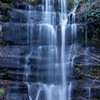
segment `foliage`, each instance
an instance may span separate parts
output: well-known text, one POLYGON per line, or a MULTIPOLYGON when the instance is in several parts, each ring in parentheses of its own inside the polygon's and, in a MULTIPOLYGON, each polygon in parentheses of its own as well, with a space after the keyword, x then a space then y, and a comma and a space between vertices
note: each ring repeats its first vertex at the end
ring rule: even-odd
MULTIPOLYGON (((78 15, 77 13, 78 18, 77 16, 77 21, 80 23, 85 23, 88 27, 87 31, 88 35, 88 44, 89 46, 93 46, 96 47, 100 52, 99 48, 100 50, 100 8, 99 3, 100 5, 100 0, 94 0, 94 3, 93 0, 90 1, 90 4, 89 2, 87 3, 85 4, 85 2, 87 2, 87 0, 84 0, 84 3, 84 4, 80 5, 81 6, 77 9, 78 15)), ((82 41, 83 39, 83 43, 85 43, 85 37, 84 39, 86 31, 87 30, 81 29, 81 32, 83 36, 82 41)))
POLYGON ((81 5, 87 2, 89 0, 79 0, 78 2, 74 2, 75 5, 81 5))
POLYGON ((33 5, 36 5, 41 4, 40 0, 22 0, 23 2, 27 2, 33 5))
POLYGON ((9 20, 8 16, 6 16, 2 15, 2 20, 5 21, 9 20))
MULTIPOLYGON (((9 21, 9 17, 6 15, 3 15, 1 11, 0 14, 0 15, 3 22, 9 21)), ((7 14, 7 12, 5 13, 7 14)))
POLYGON ((77 65, 76 70, 77 74, 82 73, 86 72, 85 71, 85 66, 83 65, 77 65))
POLYGON ((3 88, 1 89, 0 90, 0 95, 4 94, 5 93, 5 89, 3 88))
POLYGON ((5 8, 9 8, 9 9, 13 7, 12 3, 2 3, 2 6, 5 8))
POLYGON ((98 71, 100 69, 100 65, 98 65, 97 68, 98 71))
POLYGON ((0 99, 3 99, 3 95, 5 94, 5 90, 6 89, 2 88, 0 90, 0 99))
POLYGON ((81 82, 85 82, 87 80, 83 79, 81 79, 77 81, 81 82))
POLYGON ((96 76, 94 77, 98 76, 96 77, 100 76, 100 65, 98 65, 97 68, 92 68, 90 75, 92 76, 96 76))
POLYGON ((39 3, 43 1, 39 0, 1 0, 2 3, 3 1, 3 6, 6 8, 12 8, 14 3, 17 2, 26 2, 32 4, 41 4, 39 3))
POLYGON ((71 11, 74 5, 73 1, 74 2, 73 0, 67 0, 67 10, 70 11, 71 11))
POLYGON ((81 5, 86 2, 83 1, 85 0, 79 0, 78 2, 74 2, 75 5, 81 5))
POLYGON ((7 45, 7 43, 3 41, 1 44, 1 46, 7 45))

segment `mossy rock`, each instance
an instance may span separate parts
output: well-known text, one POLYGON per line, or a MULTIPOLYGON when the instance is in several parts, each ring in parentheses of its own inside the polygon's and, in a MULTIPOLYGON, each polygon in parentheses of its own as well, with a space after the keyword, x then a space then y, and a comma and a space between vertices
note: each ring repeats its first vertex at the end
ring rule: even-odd
POLYGON ((78 80, 78 82, 86 82, 86 80, 85 79, 82 79, 78 80))
POLYGON ((4 88, 1 88, 0 91, 0 99, 3 99, 3 96, 5 93, 6 92, 4 88))
POLYGON ((2 7, 7 8, 9 9, 14 7, 12 3, 2 3, 2 7))

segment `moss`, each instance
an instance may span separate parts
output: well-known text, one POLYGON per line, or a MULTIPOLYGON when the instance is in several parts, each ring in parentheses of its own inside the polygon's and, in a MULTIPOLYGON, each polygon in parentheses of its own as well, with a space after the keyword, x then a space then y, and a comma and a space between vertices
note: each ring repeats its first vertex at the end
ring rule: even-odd
POLYGON ((76 69, 75 69, 77 73, 78 74, 86 72, 85 71, 85 66, 83 65, 77 65, 76 69))
POLYGON ((83 93, 84 92, 82 88, 80 88, 76 91, 75 92, 78 99, 79 100, 81 99, 81 96, 83 93))
POLYGON ((8 43, 4 41, 2 41, 1 46, 5 46, 9 44, 8 43))
POLYGON ((77 59, 81 61, 83 59, 77 59))
POLYGON ((3 88, 1 88, 0 91, 0 99, 3 99, 3 95, 4 95, 6 90, 3 88))
POLYGON ((8 85, 8 81, 4 80, 0 80, 1 83, 2 81, 3 85, 0 89, 0 100, 6 100, 5 93, 6 95, 8 88, 7 90, 8 85))
MULTIPOLYGON (((99 77, 100 75, 100 65, 99 65, 96 67, 91 69, 90 74, 92 76, 99 77)), ((99 81, 99 78, 98 79, 99 81)))
POLYGON ((9 9, 15 6, 11 3, 2 3, 2 6, 5 8, 9 8, 9 9))
POLYGON ((91 41, 89 42, 90 46, 95 46, 100 52, 99 48, 100 50, 100 41, 99 43, 100 39, 99 37, 94 35, 95 36, 91 37, 91 41))
POLYGON ((12 20, 8 17, 9 16, 5 14, 4 16, 1 11, 0 14, 2 22, 5 22, 10 21, 12 20))
POLYGON ((79 68, 77 68, 75 69, 78 74, 81 73, 81 69, 79 68))
POLYGON ((59 6, 55 7, 60 10, 61 10, 61 7, 59 6))
POLYGON ((71 0, 67 0, 67 8, 68 12, 70 12, 74 6, 74 3, 73 2, 75 1, 71 0))
POLYGON ((82 0, 77 1, 79 2, 74 2, 75 5, 81 5, 81 6, 88 1, 84 0, 86 1, 82 0))
POLYGON ((81 33, 84 34, 85 34, 85 27, 81 28, 81 33))
MULTIPOLYGON (((83 8, 82 6, 82 4, 80 8, 78 8, 77 19, 78 22, 83 23, 83 21, 86 25, 87 23, 88 28, 87 33, 88 31, 88 42, 89 46, 93 46, 96 47, 100 52, 100 10, 99 12, 100 6, 99 5, 100 1, 98 0, 97 0, 93 2, 89 4, 89 3, 83 5, 85 7, 83 8), (83 9, 82 11, 82 7, 83 9)), ((83 42, 82 46, 84 46, 85 38, 85 31, 86 31, 84 27, 83 29, 82 27, 81 32, 83 35, 83 37, 81 39, 83 42)))
POLYGON ((97 68, 98 71, 100 69, 100 65, 98 65, 97 68))
POLYGON ((23 0, 23 2, 27 2, 33 5, 38 5, 42 3, 43 2, 41 2, 38 0, 23 0))
POLYGON ((83 41, 82 45, 84 48, 85 40, 85 27, 81 27, 80 30, 82 35, 81 38, 82 43, 83 41))
POLYGON ((4 21, 4 22, 8 20, 9 20, 8 16, 6 16, 2 15, 2 21, 4 21))
POLYGON ((83 79, 79 79, 81 80, 78 80, 78 82, 85 82, 87 80, 83 79))
POLYGON ((100 99, 95 98, 94 96, 93 98, 90 99, 93 100, 100 100, 100 99))
POLYGON ((3 88, 1 88, 0 91, 0 95, 5 93, 5 89, 3 88))
POLYGON ((62 25, 58 25, 58 28, 62 27, 60 26, 62 25))
POLYGON ((33 5, 41 4, 43 2, 39 0, 0 0, 3 2, 3 6, 6 8, 12 8, 14 3, 17 2, 25 2, 29 3, 33 5))

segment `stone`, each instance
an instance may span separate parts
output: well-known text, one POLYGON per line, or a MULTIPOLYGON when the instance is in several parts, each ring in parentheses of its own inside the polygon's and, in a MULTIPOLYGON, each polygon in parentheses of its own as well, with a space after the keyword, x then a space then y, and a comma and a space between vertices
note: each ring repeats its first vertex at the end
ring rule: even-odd
MULTIPOLYGON (((16 23, 10 22, 12 23, 4 23, 3 26, 3 33, 4 31, 3 39, 6 43, 10 43, 10 45, 22 45, 31 44, 40 46, 47 45, 48 43, 48 36, 51 34, 49 29, 47 28, 50 27, 45 25, 47 24, 33 24, 29 23, 31 24, 25 23, 26 24, 20 23, 16 23), (30 36, 28 39, 28 35, 30 34, 30 36), (31 37, 31 39, 29 42, 29 38, 31 37), (49 32, 49 34, 46 33, 49 32), (44 38, 42 39, 39 38, 44 38), (30 28, 30 32, 29 30, 30 28), (41 29, 41 33, 40 31, 41 29)), ((66 29, 66 44, 71 44, 71 41, 73 41, 68 39, 72 38, 71 35, 71 31, 72 25, 68 24, 68 27, 66 29)), ((82 43, 81 37, 82 37, 81 31, 80 29, 82 25, 78 24, 80 25, 77 25, 75 26, 79 28, 76 28, 76 30, 78 34, 76 34, 76 38, 74 39, 73 37, 74 41, 77 41, 78 43, 82 43)), ((62 30, 60 26, 54 26, 57 30, 57 34, 55 33, 57 36, 57 45, 59 45, 60 47, 61 43, 61 32, 62 30)))
POLYGON ((2 2, 0 0, 0 7, 2 7, 2 2))
POLYGON ((23 3, 14 3, 14 8, 18 9, 29 10, 34 10, 34 7, 31 5, 27 3, 21 2, 23 3))
POLYGON ((3 28, 4 34, 3 39, 6 43, 10 43, 10 45, 16 44, 16 45, 20 44, 24 44, 22 45, 27 44, 27 24, 19 24, 9 23, 5 23, 4 25, 3 23, 3 28))
POLYGON ((2 31, 2 25, 0 23, 0 34, 2 31))
POLYGON ((17 9, 13 9, 8 11, 8 15, 12 22, 19 23, 29 23, 33 24, 31 23, 38 24, 48 24, 43 22, 46 22, 48 20, 46 16, 48 16, 48 13, 51 17, 52 15, 52 19, 50 23, 54 24, 55 25, 61 24, 59 22, 60 18, 59 20, 60 16, 60 13, 49 12, 47 13, 48 12, 43 12, 39 11, 39 9, 43 9, 42 8, 41 4, 39 8, 39 6, 36 6, 36 10, 29 11, 27 10, 17 9), (38 9, 38 12, 37 10, 38 9))
POLYGON ((6 93, 6 96, 8 100, 29 100, 28 91, 27 85, 23 83, 19 82, 10 82, 9 80, 7 88, 9 92, 6 93))

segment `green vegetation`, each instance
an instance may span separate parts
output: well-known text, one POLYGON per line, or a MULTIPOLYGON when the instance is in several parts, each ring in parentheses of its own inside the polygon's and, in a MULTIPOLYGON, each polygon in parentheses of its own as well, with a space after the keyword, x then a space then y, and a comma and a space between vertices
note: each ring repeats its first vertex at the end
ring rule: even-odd
MULTIPOLYGON (((43 2, 41 2, 38 0, 22 0, 22 2, 26 2, 31 4, 34 5, 38 5, 42 3, 43 2)), ((18 2, 18 1, 17 0, 17 2, 18 2)))
POLYGON ((73 2, 75 1, 71 0, 67 0, 67 10, 70 12, 74 6, 74 3, 73 2))
MULTIPOLYGON (((86 1, 88 0, 80 0, 77 4, 81 6, 78 6, 77 11, 78 12, 77 15, 78 16, 76 20, 78 20, 76 21, 80 23, 84 23, 86 24, 88 28, 87 29, 88 37, 87 35, 88 39, 88 44, 89 46, 93 46, 96 47, 100 52, 100 8, 99 3, 100 5, 100 0, 93 0, 89 2, 86 1)), ((81 30, 82 35, 83 35, 82 39, 83 43, 82 45, 84 46, 85 42, 85 37, 86 29, 83 27, 81 30)), ((75 3, 76 5, 76 2, 75 3)))
POLYGON ((78 80, 78 82, 85 82, 87 80, 83 79, 79 79, 81 80, 78 80))
POLYGON ((97 77, 100 76, 100 65, 98 65, 97 68, 92 68, 90 75, 93 76, 97 77))
POLYGON ((3 88, 1 89, 0 90, 0 96, 5 93, 5 89, 3 88))
POLYGON ((6 92, 4 88, 1 88, 0 91, 0 99, 3 99, 3 96, 5 93, 6 92))
POLYGON ((100 65, 98 65, 97 68, 98 71, 100 69, 100 65))
POLYGON ((1 44, 1 46, 3 46, 7 45, 7 43, 3 41, 1 44))
POLYGON ((78 2, 74 2, 75 5, 81 5, 85 3, 84 0, 79 0, 78 2))
MULTIPOLYGON (((6 22, 10 20, 7 14, 8 9, 7 7, 5 11, 0 12, 0 17, 1 15, 2 22, 6 22)), ((1 9, 2 11, 2 8, 1 9)))
POLYGON ((8 20, 9 20, 8 16, 1 15, 2 17, 2 21, 4 22, 8 20))
POLYGON ((78 74, 86 72, 85 71, 85 66, 83 65, 77 65, 76 69, 75 69, 77 73, 78 74))
POLYGON ((100 98, 98 99, 94 97, 90 99, 93 100, 100 100, 100 98))
MULTIPOLYGON (((79 81, 77 82, 86 82, 88 80, 92 80, 93 78, 93 81, 95 77, 100 77, 100 65, 97 65, 97 68, 95 65, 95 67, 90 69, 90 68, 86 70, 84 65, 77 65, 75 70, 76 72, 76 74, 77 78, 75 78, 79 81)), ((100 80, 100 78, 97 79, 100 80)))
POLYGON ((11 3, 2 3, 2 5, 4 8, 8 8, 9 9, 13 7, 13 4, 11 3))

